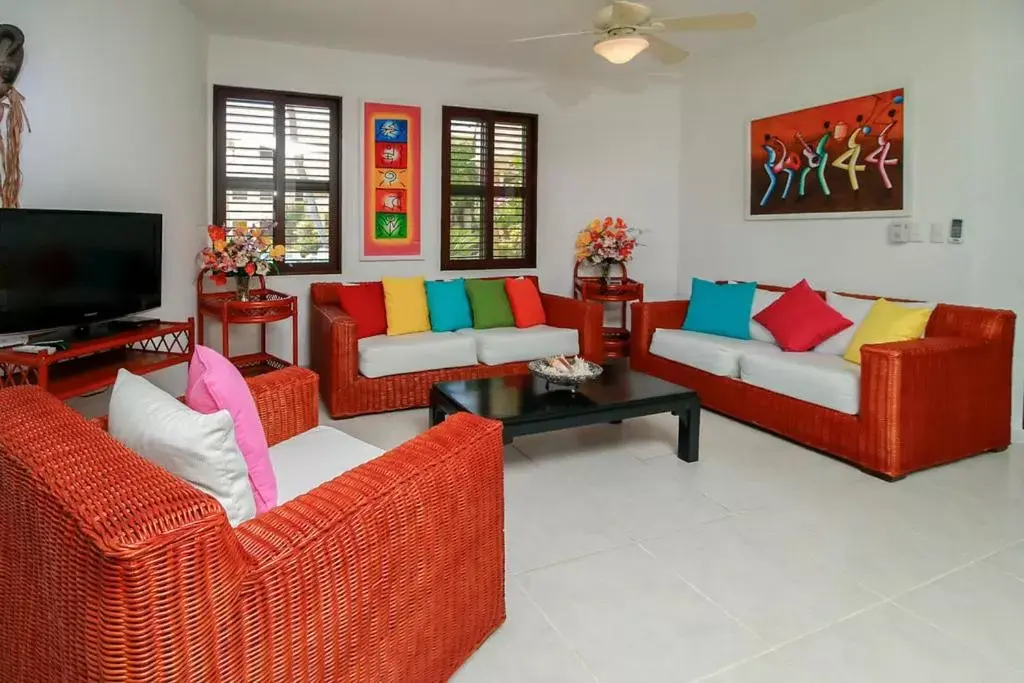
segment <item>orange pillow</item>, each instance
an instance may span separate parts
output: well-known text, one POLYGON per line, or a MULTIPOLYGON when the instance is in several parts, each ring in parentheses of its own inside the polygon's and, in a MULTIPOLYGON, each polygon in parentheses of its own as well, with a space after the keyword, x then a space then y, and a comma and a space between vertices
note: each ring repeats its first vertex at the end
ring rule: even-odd
POLYGON ((505 287, 512 310, 517 328, 526 328, 546 323, 546 317, 539 291, 533 280, 525 278, 505 279, 505 287))

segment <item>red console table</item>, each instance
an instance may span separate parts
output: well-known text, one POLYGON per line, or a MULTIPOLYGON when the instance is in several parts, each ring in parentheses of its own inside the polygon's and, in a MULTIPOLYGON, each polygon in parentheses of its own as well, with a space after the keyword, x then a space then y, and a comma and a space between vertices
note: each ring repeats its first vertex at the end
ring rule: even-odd
POLYGON ((574 270, 574 298, 604 304, 610 303, 621 307, 620 325, 614 326, 605 325, 603 333, 606 358, 623 358, 629 356, 630 340, 630 331, 627 325, 627 316, 629 304, 635 301, 644 301, 644 284, 628 278, 625 264, 621 265, 622 273, 621 277, 611 279, 609 283, 604 282, 602 278, 585 276, 580 275, 580 263, 577 263, 574 270))
POLYGON ((255 276, 259 281, 259 287, 250 291, 250 301, 239 301, 234 292, 205 292, 203 287, 206 271, 199 275, 197 283, 197 308, 199 317, 198 342, 204 345, 205 327, 205 317, 211 317, 220 322, 222 328, 221 353, 235 364, 244 376, 252 376, 298 364, 298 324, 297 297, 267 289, 264 276, 255 276), (234 324, 260 324, 260 352, 232 357, 230 353, 229 327, 234 324), (292 329, 292 359, 291 363, 267 352, 267 324, 284 321, 290 319, 292 329))
POLYGON ((21 385, 37 385, 61 400, 91 393, 113 385, 119 369, 124 368, 139 376, 180 364, 189 363, 193 350, 194 319, 190 318, 185 322, 162 322, 86 340, 70 342, 68 349, 51 354, 39 353, 22 353, 0 349, 0 388, 21 385))

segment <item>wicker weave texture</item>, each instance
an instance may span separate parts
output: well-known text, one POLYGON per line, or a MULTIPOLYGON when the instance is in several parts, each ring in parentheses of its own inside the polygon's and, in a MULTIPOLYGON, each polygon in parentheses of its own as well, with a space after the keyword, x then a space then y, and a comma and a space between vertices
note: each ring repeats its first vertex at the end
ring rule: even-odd
MULTIPOLYGON (((36 387, 0 390, 0 633, 0 681, 246 681, 443 682, 504 619, 502 440, 500 424, 458 414, 424 435, 234 530, 229 526, 222 508, 212 499, 117 443, 102 430, 36 387)), ((281 423, 278 435, 300 424, 304 418, 281 423)))
POLYGON ((686 316, 688 301, 636 304, 632 306, 633 333, 631 366, 635 369, 695 389, 707 407, 849 461, 862 468, 889 478, 899 478, 913 472, 1010 445, 1011 371, 1015 315, 1007 311, 938 304, 923 340, 867 346, 863 348, 860 414, 852 416, 771 392, 738 380, 715 375, 649 354, 650 341, 656 328, 679 329, 686 316))
MULTIPOLYGON (((366 378, 358 373, 358 342, 354 320, 342 311, 336 303, 336 284, 317 283, 312 286, 313 305, 310 320, 311 366, 319 374, 321 395, 331 415, 336 418, 428 406, 430 389, 436 382, 464 380, 524 374, 529 372, 527 363, 512 363, 494 366, 482 365, 429 371, 378 378, 366 378)), ((581 355, 595 362, 604 361, 604 349, 602 337, 603 313, 600 305, 547 294, 541 294, 549 325, 579 330, 581 355)))

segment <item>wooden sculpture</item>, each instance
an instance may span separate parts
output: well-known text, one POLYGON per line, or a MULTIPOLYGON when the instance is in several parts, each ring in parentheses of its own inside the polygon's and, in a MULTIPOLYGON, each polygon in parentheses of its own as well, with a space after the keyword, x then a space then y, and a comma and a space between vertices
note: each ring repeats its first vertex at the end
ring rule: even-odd
POLYGON ((21 137, 28 124, 24 108, 24 98, 14 85, 20 73, 24 59, 24 34, 18 27, 7 24, 0 24, 0 178, 0 206, 14 208, 19 207, 19 198, 22 181, 20 163, 21 137), (6 120, 6 132, 2 126, 2 122, 6 120))

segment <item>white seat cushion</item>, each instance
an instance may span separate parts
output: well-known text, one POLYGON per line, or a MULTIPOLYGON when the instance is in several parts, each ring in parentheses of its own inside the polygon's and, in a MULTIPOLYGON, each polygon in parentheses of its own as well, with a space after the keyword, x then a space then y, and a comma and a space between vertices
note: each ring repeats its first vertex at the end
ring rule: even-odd
POLYGON ((360 374, 372 378, 439 369, 477 365, 476 347, 471 339, 449 332, 440 333, 427 332, 396 336, 379 335, 362 339, 358 342, 360 374))
POLYGON ((734 378, 739 378, 739 359, 744 350, 754 348, 782 352, 771 343, 754 340, 741 340, 708 334, 676 329, 657 329, 654 333, 650 349, 650 354, 658 356, 717 375, 734 378))
POLYGON ((380 456, 384 451, 336 429, 320 426, 271 447, 270 458, 277 480, 279 505, 286 503, 341 475, 345 472, 380 456))
POLYGON ((742 354, 740 361, 740 380, 774 392, 851 415, 858 415, 860 404, 860 367, 845 360, 840 356, 810 352, 803 353, 769 352, 757 350, 742 354))
POLYGON ((578 330, 540 325, 528 328, 496 328, 480 330, 474 329, 459 330, 456 334, 475 340, 477 357, 481 363, 488 365, 498 365, 506 363, 529 361, 560 355, 573 356, 579 354, 579 337, 578 330))

